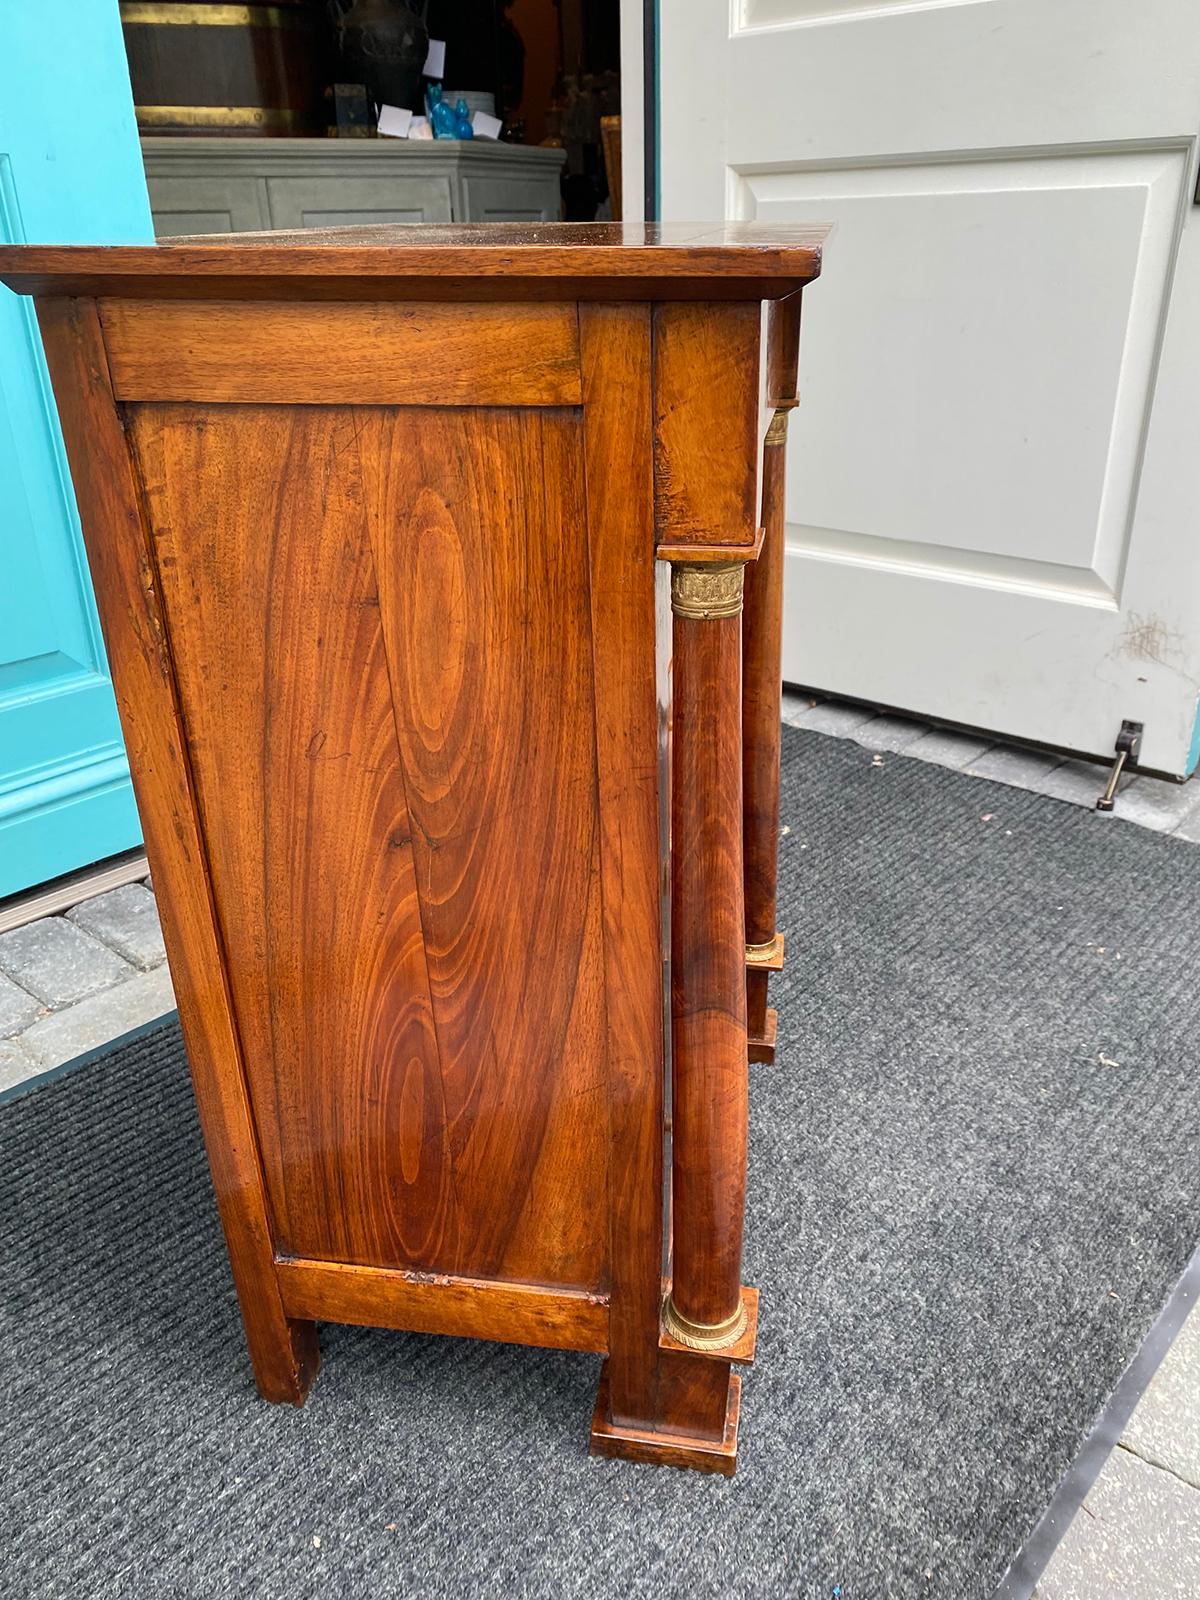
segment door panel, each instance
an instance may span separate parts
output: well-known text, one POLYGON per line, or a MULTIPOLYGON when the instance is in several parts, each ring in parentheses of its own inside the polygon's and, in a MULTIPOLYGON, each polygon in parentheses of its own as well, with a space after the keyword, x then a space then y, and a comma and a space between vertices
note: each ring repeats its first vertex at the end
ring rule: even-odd
MULTIPOLYGON (((5 289, 0 289, 0 897, 137 844, 140 834, 53 401, 31 308, 5 289)), ((7 242, 145 241, 152 236, 116 6, 81 7, 69 30, 48 30, 35 8, 6 8, 0 26, 0 236, 7 242)))
POLYGON ((448 223, 451 219, 450 184, 445 178, 395 180, 387 177, 339 178, 332 182, 328 176, 314 177, 269 177, 266 182, 272 229, 358 225, 373 223, 448 223))
POLYGON ((257 231, 271 227, 268 210, 257 179, 223 176, 210 178, 194 177, 153 176, 147 179, 156 237, 163 238, 193 233, 257 231))
POLYGON ((488 176, 480 178, 465 174, 462 179, 465 216, 481 222, 557 221, 561 212, 557 186, 518 178, 506 179, 488 176))
POLYGON ((1200 34, 1190 0, 1159 0, 1135 10, 1111 0, 963 0, 920 6, 826 0, 740 0, 732 15, 717 1, 662 0, 662 210, 665 217, 834 222, 823 278, 806 294, 801 370, 803 404, 790 433, 784 676, 791 681, 933 717, 1099 755, 1110 751, 1123 717, 1146 722, 1143 763, 1179 774, 1190 769, 1200 681, 1200 563, 1193 535, 1200 503, 1179 413, 1200 405, 1200 374, 1183 330, 1200 289, 1193 190, 1200 111, 1200 34))

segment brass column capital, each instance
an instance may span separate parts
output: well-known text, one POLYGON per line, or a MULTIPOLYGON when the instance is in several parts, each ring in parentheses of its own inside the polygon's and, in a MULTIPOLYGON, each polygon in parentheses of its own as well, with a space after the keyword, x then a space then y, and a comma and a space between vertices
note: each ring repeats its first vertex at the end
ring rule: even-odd
POLYGON ((709 620, 739 615, 743 600, 744 561, 738 561, 711 563, 676 562, 672 564, 671 587, 671 603, 674 616, 696 620, 709 620))
POLYGON ((764 444, 768 446, 785 444, 787 438, 789 410, 785 408, 780 408, 775 411, 764 438, 764 444))

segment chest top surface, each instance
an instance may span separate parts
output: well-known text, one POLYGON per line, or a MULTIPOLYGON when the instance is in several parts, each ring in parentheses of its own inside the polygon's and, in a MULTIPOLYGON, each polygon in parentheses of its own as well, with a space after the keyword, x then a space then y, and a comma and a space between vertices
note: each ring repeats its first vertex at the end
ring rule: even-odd
POLYGON ((825 227, 796 225, 587 223, 379 226, 183 237, 150 246, 30 245, 0 247, 0 280, 21 294, 213 299, 634 300, 758 300, 786 298, 820 273, 825 227))

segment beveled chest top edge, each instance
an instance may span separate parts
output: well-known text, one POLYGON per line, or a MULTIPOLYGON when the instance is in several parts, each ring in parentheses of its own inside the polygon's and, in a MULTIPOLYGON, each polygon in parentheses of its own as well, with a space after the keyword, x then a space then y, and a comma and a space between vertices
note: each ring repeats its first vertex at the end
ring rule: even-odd
POLYGON ((748 224, 503 224, 382 226, 175 238, 152 246, 14 245, 0 247, 0 280, 19 293, 231 298, 288 298, 311 295, 324 298, 411 297, 419 285, 422 299, 536 298, 539 290, 549 298, 779 298, 819 275, 826 228, 748 224))

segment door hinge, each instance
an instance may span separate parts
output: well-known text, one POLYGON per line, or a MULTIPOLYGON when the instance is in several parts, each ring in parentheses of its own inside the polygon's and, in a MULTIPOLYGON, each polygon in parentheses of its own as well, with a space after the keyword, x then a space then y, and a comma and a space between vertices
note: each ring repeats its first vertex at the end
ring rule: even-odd
POLYGON ((1097 811, 1110 812, 1114 809, 1116 792, 1120 778, 1126 766, 1136 764, 1138 757, 1144 726, 1141 722, 1123 720, 1115 745, 1115 758, 1103 793, 1096 803, 1097 811))

